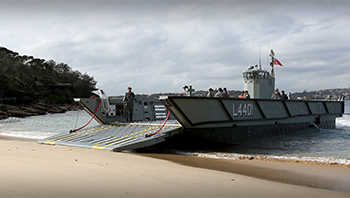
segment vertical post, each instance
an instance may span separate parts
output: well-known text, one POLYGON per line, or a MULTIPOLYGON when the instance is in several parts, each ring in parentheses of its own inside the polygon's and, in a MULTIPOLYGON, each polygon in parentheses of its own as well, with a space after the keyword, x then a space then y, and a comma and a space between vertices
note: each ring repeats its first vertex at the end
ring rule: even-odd
POLYGON ((188 92, 190 93, 187 95, 191 97, 194 90, 193 88, 192 90, 192 85, 189 85, 189 87, 188 92))
POLYGON ((261 46, 260 44, 259 55, 259 68, 261 71, 261 46))
POLYGON ((272 48, 271 51, 271 63, 270 64, 272 68, 271 71, 271 75, 274 79, 275 78, 274 67, 274 56, 275 54, 272 48))

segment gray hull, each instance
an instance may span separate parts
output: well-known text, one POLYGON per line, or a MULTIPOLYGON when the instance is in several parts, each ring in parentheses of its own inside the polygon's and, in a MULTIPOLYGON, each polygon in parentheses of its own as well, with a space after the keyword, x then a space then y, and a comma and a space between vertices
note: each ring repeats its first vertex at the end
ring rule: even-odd
POLYGON ((264 99, 215 98, 191 97, 174 97, 170 96, 161 99, 162 102, 172 114, 181 124, 184 128, 184 135, 219 142, 234 144, 250 141, 255 139, 264 138, 285 134, 295 133, 301 130, 312 127, 323 128, 335 128, 335 119, 344 113, 344 101, 288 101, 264 99))

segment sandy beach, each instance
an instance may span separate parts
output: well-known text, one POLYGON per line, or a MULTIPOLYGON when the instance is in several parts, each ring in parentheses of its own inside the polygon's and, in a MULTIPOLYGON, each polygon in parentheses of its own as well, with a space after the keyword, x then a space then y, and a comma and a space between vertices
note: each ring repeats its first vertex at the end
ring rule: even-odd
POLYGON ((311 165, 281 162, 269 162, 254 160, 219 160, 190 156, 144 153, 138 154, 113 152, 72 147, 44 145, 31 141, 0 139, 0 170, 1 174, 0 187, 0 197, 350 197, 350 168, 311 165))

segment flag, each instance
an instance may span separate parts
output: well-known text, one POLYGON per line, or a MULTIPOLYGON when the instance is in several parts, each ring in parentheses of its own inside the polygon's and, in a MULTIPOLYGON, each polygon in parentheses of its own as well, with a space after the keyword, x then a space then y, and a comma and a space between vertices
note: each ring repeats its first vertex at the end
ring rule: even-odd
POLYGON ((274 60, 274 65, 278 65, 283 66, 280 61, 278 61, 275 57, 274 60))

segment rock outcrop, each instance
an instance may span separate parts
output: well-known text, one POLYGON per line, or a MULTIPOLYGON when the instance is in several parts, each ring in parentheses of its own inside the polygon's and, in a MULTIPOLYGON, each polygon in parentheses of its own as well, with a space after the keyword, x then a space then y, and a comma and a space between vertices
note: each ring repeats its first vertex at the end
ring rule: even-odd
POLYGON ((30 116, 44 115, 48 113, 65 113, 66 111, 73 110, 81 109, 81 107, 77 104, 63 104, 59 105, 55 104, 35 103, 37 104, 23 105, 18 106, 4 104, 0 104, 0 119, 3 119, 9 117, 20 117, 22 118, 30 116))

